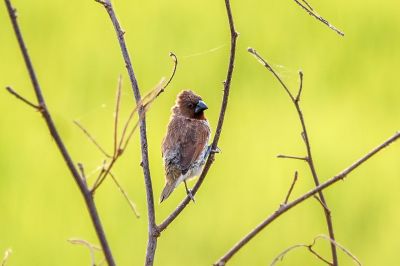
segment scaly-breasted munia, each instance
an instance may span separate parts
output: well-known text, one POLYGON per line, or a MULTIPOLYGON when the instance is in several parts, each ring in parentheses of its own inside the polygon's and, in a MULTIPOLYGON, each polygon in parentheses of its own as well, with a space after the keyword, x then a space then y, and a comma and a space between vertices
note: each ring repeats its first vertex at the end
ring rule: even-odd
POLYGON ((172 109, 172 112, 168 126, 166 135, 162 143, 162 154, 164 162, 166 183, 160 198, 160 202, 166 199, 179 184, 183 181, 185 184, 186 191, 192 200, 194 200, 190 190, 187 187, 186 180, 192 178, 201 174, 201 170, 210 151, 208 145, 210 134, 210 126, 204 114, 204 110, 208 109, 207 105, 203 102, 201 97, 189 90, 184 90, 177 97, 175 105, 172 109))

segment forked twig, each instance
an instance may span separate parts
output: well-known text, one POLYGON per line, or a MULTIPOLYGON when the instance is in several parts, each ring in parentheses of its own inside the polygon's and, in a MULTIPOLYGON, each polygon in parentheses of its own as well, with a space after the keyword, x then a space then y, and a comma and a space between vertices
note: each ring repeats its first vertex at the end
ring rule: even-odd
POLYGON ((282 206, 247 234, 239 241, 224 255, 213 265, 219 266, 223 266, 239 251, 251 240, 259 233, 270 224, 282 215, 288 211, 302 202, 315 195, 319 192, 342 180, 349 174, 373 156, 400 138, 400 132, 396 132, 395 134, 378 146, 373 149, 341 172, 335 176, 299 197, 286 205, 282 206))
POLYGON ((320 260, 329 265, 333 264, 327 260, 317 253, 313 248, 316 244, 317 239, 324 239, 334 244, 349 256, 357 265, 361 266, 361 264, 359 260, 349 251, 341 245, 336 242, 332 240, 328 237, 324 235, 317 235, 313 240, 311 244, 297 244, 290 247, 286 249, 276 256, 272 262, 271 262, 270 266, 272 266, 276 265, 279 261, 283 260, 284 256, 294 249, 301 248, 303 247, 306 248, 314 255, 320 260))
MULTIPOLYGON (((303 113, 300 106, 300 98, 302 90, 303 84, 303 73, 299 70, 299 75, 300 83, 298 92, 296 97, 294 97, 290 90, 275 70, 271 67, 267 61, 258 54, 256 50, 252 48, 248 48, 248 50, 251 54, 255 56, 257 60, 263 64, 273 75, 279 82, 288 95, 296 109, 302 129, 301 134, 306 148, 307 156, 306 155, 308 165, 312 175, 315 184, 317 187, 320 183, 319 179, 313 159, 310 142, 303 113)), ((318 194, 319 198, 325 207, 324 212, 329 234, 331 239, 335 240, 333 224, 330 212, 326 201, 324 195, 321 190, 318 194)), ((331 248, 333 264, 334 266, 338 265, 336 246, 333 244, 331 244, 331 248)))

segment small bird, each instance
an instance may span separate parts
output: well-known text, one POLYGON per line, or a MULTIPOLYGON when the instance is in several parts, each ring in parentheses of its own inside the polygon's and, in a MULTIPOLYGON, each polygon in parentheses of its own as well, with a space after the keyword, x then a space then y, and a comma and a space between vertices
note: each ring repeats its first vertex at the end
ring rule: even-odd
POLYGON ((187 195, 194 201, 193 196, 185 181, 201 174, 202 168, 210 151, 208 144, 210 133, 210 126, 203 112, 208 108, 200 96, 189 90, 184 90, 178 94, 175 105, 173 107, 166 135, 163 140, 162 145, 162 154, 164 162, 166 184, 162 192, 160 199, 160 203, 166 199, 179 184, 183 181, 185 185, 187 195))

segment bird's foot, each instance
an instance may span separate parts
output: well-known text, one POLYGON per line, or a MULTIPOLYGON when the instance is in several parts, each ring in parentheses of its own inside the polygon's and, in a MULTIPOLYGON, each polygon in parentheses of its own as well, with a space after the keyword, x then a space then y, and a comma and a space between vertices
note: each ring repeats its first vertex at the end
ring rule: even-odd
POLYGON ((213 154, 217 153, 220 153, 221 151, 219 147, 214 148, 216 149, 211 149, 210 153, 215 153, 213 154))
POLYGON ((212 149, 212 145, 209 145, 207 148, 207 150, 205 154, 204 159, 206 159, 209 155, 219 153, 221 152, 220 148, 216 147, 215 149, 212 149))

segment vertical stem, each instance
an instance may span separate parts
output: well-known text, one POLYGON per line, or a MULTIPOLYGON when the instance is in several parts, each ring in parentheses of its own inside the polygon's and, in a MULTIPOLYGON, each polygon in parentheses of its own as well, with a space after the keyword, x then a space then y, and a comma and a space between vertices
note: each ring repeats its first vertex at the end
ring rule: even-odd
POLYGON ((138 113, 140 120, 140 137, 141 145, 142 163, 141 163, 143 171, 145 184, 148 214, 148 239, 145 264, 147 266, 153 265, 154 261, 154 257, 157 245, 157 239, 159 235, 158 229, 155 220, 154 198, 153 193, 151 176, 149 166, 148 151, 148 147, 146 127, 145 110, 141 103, 141 97, 139 88, 128 51, 124 37, 124 33, 122 30, 111 3, 109 0, 96 0, 106 8, 114 27, 117 36, 124 61, 130 80, 136 103, 138 105, 138 113))
MULTIPOLYGON (((312 155, 311 148, 307 131, 303 115, 298 101, 294 101, 294 103, 300 119, 303 132, 303 138, 306 146, 307 152, 307 161, 312 174, 315 185, 318 186, 320 185, 319 179, 316 171, 312 155)), ((323 192, 319 190, 318 195, 321 201, 326 208, 323 208, 330 238, 335 242, 335 238, 331 214, 324 196, 323 192)), ((335 266, 339 265, 338 264, 337 251, 336 246, 332 241, 331 243, 331 249, 333 264, 335 266)))

